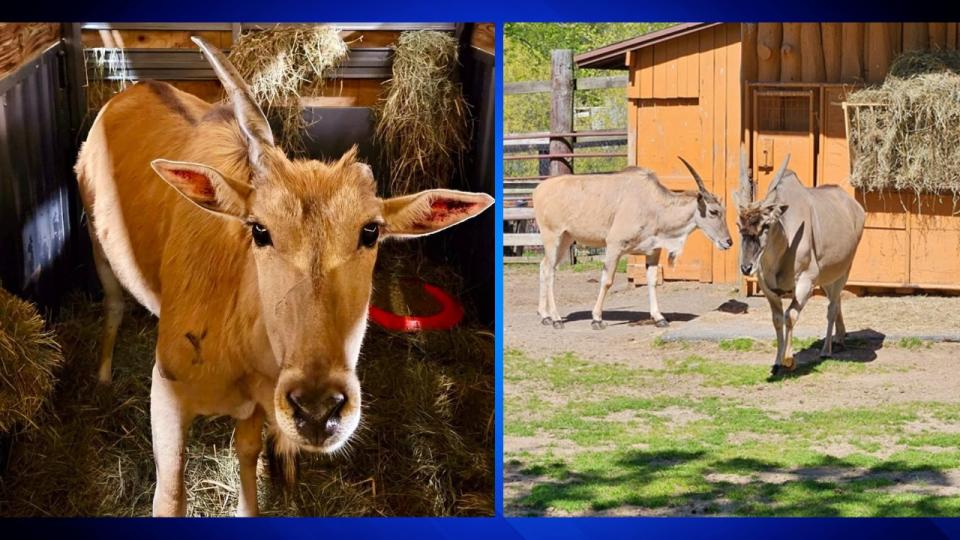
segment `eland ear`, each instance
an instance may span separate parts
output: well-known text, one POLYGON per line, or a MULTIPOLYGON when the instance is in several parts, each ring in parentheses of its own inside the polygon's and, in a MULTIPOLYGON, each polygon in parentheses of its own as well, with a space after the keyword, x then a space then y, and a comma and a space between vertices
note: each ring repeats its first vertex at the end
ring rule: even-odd
POLYGON ((780 219, 789 207, 790 205, 776 201, 771 201, 771 202, 764 204, 762 208, 764 219, 765 221, 772 222, 780 219))
POLYGON ((494 203, 494 199, 485 193, 473 193, 443 189, 436 189, 419 192, 415 194, 387 199, 384 203, 384 217, 386 224, 385 235, 402 238, 432 234, 473 217, 485 210, 494 203))
POLYGON ((247 216, 246 200, 250 192, 241 186, 229 181, 216 169, 201 164, 157 159, 151 162, 151 168, 181 195, 198 206, 210 212, 242 219, 247 216))

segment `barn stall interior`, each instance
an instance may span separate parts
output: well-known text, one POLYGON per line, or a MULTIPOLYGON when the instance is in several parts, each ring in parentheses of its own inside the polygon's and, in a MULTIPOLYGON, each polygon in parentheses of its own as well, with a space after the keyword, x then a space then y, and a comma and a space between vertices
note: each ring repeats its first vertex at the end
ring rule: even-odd
MULTIPOLYGON (((0 284, 4 289, 0 335, 0 405, 9 412, 0 421, 0 515, 149 515, 154 480, 148 400, 157 320, 131 300, 118 340, 111 388, 96 385, 97 352, 103 312, 73 170, 79 145, 101 106, 116 93, 142 80, 161 80, 212 103, 225 97, 214 72, 189 38, 195 35, 224 50, 249 82, 288 155, 334 160, 354 145, 373 168, 381 197, 437 186, 493 194, 494 45, 492 24, 416 23, 350 23, 323 25, 180 23, 0 23, 0 86, 4 107, 0 119, 0 284)), ((383 244, 375 273, 373 305, 398 318, 432 314, 442 306, 422 289, 424 283, 438 286, 463 306, 463 319, 451 329, 407 333, 370 324, 358 369, 364 392, 364 421, 348 451, 332 456, 303 455, 299 482, 292 493, 261 482, 261 512, 270 515, 489 515, 493 513, 494 435, 494 215, 488 212, 460 226, 420 240, 383 244)), ((231 448, 232 421, 214 418, 193 424, 186 475, 191 515, 230 515, 237 501, 237 460, 231 448)))
MULTIPOLYGON (((683 23, 574 56, 576 67, 627 71, 627 164, 652 168, 670 190, 695 190, 694 182, 676 156, 684 156, 705 178, 709 191, 722 194, 729 208, 737 183, 740 146, 745 144, 758 198, 764 195, 777 165, 790 153, 790 166, 808 186, 837 184, 855 196, 867 212, 866 226, 847 288, 885 292, 960 291, 960 218, 957 214, 957 166, 956 119, 958 36, 957 23, 683 23)), ((675 267, 663 266, 663 279, 739 284, 746 293, 756 289, 752 278, 740 279, 737 248, 718 252, 703 235, 692 235, 675 267)), ((645 283, 643 257, 630 257, 627 276, 638 285, 645 283)), ((734 232, 736 213, 727 211, 728 227, 734 232)))

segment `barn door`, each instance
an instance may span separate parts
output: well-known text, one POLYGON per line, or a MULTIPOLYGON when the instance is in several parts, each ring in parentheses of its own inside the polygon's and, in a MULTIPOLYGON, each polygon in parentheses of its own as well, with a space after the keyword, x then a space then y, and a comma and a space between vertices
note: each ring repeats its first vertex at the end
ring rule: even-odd
POLYGON ((795 90, 758 90, 754 92, 753 107, 754 111, 753 170, 754 177, 757 181, 756 198, 765 197, 773 176, 786 155, 790 154, 789 168, 796 172, 803 184, 810 187, 815 186, 815 138, 816 128, 814 118, 815 102, 813 89, 795 90))

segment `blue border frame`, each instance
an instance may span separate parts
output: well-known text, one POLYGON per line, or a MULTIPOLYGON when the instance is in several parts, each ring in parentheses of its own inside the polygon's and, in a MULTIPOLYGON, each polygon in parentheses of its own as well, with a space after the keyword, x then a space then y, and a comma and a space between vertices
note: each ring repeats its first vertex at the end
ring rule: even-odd
POLYGON ((497 24, 495 35, 495 78, 494 82, 496 90, 495 105, 495 174, 496 220, 495 289, 496 298, 495 303, 496 317, 495 340, 495 422, 496 429, 495 458, 496 469, 495 478, 495 507, 498 518, 503 516, 503 404, 504 387, 503 382, 504 320, 503 301, 503 202, 504 198, 503 171, 503 109, 504 101, 502 88, 503 74, 503 39, 502 24, 497 24))

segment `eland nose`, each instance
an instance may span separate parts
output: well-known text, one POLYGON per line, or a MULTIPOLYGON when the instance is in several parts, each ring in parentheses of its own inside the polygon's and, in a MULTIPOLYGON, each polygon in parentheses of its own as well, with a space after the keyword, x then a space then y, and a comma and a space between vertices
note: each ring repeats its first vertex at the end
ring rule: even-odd
POLYGON ((748 264, 743 264, 740 268, 743 275, 748 276, 751 274, 752 270, 752 265, 748 264))
POLYGON ((300 389, 293 390, 287 394, 287 399, 293 411, 294 422, 299 433, 309 440, 319 444, 324 440, 336 433, 340 426, 341 413, 347 402, 346 397, 343 392, 335 388, 327 388, 317 391, 312 391, 300 389))
POLYGON ((723 249, 728 249, 732 247, 733 243, 732 239, 729 238, 722 242, 722 245, 723 249))

